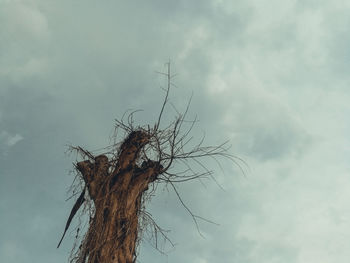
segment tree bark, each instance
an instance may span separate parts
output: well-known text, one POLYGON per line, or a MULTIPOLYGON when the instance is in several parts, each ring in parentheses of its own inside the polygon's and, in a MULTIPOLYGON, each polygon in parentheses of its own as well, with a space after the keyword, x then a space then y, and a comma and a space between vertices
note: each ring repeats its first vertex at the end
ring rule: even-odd
POLYGON ((95 209, 94 215, 90 220, 88 233, 80 250, 82 263, 130 263, 135 262, 136 256, 136 247, 138 239, 138 219, 139 213, 142 203, 142 195, 148 188, 149 183, 153 182, 161 172, 163 168, 158 162, 150 160, 144 161, 140 168, 136 163, 140 150, 148 143, 149 135, 146 131, 132 131, 122 144, 120 149, 118 162, 115 167, 110 167, 108 157, 104 155, 100 155, 95 158, 94 162, 88 161, 77 162, 77 168, 82 175, 88 190, 90 197, 94 203, 95 209))

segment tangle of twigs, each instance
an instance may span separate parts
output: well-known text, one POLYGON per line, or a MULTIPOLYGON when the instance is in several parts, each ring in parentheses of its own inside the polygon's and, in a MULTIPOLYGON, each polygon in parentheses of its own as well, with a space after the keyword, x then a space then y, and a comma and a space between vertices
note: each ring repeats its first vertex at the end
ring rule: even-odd
MULTIPOLYGON (((163 125, 163 114, 169 102, 169 96, 171 88, 174 84, 172 82, 173 75, 171 75, 170 66, 170 62, 168 62, 166 72, 157 72, 166 77, 167 83, 165 90, 165 95, 157 121, 153 126, 139 126, 135 125, 134 116, 137 111, 126 112, 120 120, 116 120, 115 132, 112 138, 112 142, 110 146, 90 152, 78 146, 70 146, 69 150, 78 153, 83 160, 93 160, 97 154, 103 154, 108 156, 109 166, 113 168, 117 165, 122 144, 122 139, 136 131, 141 131, 149 135, 149 140, 143 147, 138 157, 137 164, 141 167, 149 162, 156 162, 160 164, 162 168, 156 179, 150 185, 147 192, 142 195, 142 205, 139 212, 139 240, 144 236, 148 237, 154 247, 158 250, 163 253, 159 248, 159 239, 166 241, 173 245, 167 235, 167 231, 163 229, 156 223, 151 215, 145 209, 145 203, 151 199, 160 183, 164 183, 173 189, 181 204, 192 218, 197 229, 201 235, 197 220, 203 220, 212 223, 214 223, 206 219, 193 213, 191 209, 186 205, 179 192, 176 184, 196 179, 209 178, 215 179, 212 171, 208 169, 204 162, 205 159, 211 158, 221 166, 218 158, 225 158, 235 163, 244 174, 243 166, 247 164, 241 159, 229 153, 230 146, 227 141, 215 146, 204 146, 204 136, 199 139, 197 143, 194 143, 194 137, 190 135, 197 120, 196 116, 193 120, 188 120, 187 117, 192 97, 190 98, 184 111, 180 113, 176 110, 177 114, 173 120, 166 125, 163 125), (184 167, 183 170, 175 170, 179 167, 184 167), (194 169, 193 164, 200 169, 194 169), (120 132, 124 133, 121 138, 120 132)), ((86 244, 87 236, 81 235, 83 226, 79 226, 76 230, 76 244, 81 240, 80 248, 76 245, 72 249, 71 262, 79 262, 84 263, 81 246, 86 244)), ((76 173, 79 180, 75 180, 73 186, 73 196, 82 191, 84 182, 79 172, 76 173)), ((93 202, 86 196, 85 208, 82 212, 82 215, 88 211, 88 218, 91 219, 94 215, 94 211, 93 202)))

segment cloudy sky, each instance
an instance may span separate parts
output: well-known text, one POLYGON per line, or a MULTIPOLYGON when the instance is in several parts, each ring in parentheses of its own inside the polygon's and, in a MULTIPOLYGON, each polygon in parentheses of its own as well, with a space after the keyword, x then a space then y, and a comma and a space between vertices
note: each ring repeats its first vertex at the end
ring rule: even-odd
MULTIPOLYGON (((171 100, 181 110, 193 92, 193 98, 189 114, 200 119, 193 135, 200 136, 205 132, 208 144, 217 144, 228 138, 232 145, 231 152, 245 160, 249 165, 244 174, 231 163, 223 161, 223 172, 214 165, 215 176, 222 189, 212 181, 195 182, 179 186, 179 191, 193 212, 216 222, 220 226, 199 222, 204 238, 199 235, 191 218, 172 193, 161 188, 148 208, 161 226, 171 230, 169 236, 176 245, 173 249, 165 244, 166 255, 160 254, 146 242, 141 245, 139 262, 248 263, 335 263, 350 262, 350 105, 350 75, 350 1, 296 0, 226 0, 178 1, 156 0, 147 1, 89 0, 0 0, 0 262, 12 263, 43 262, 66 263, 75 233, 68 234, 60 249, 56 248, 73 201, 66 202, 68 188, 74 177, 68 174, 75 159, 65 154, 67 143, 94 149, 108 145, 115 118, 119 118, 127 109, 144 109, 135 117, 142 124, 155 122, 164 93, 159 87, 165 83, 156 71, 165 70, 164 63, 171 59, 177 87, 171 91, 171 100)), ((169 106, 166 116, 170 119, 174 112, 169 106)))

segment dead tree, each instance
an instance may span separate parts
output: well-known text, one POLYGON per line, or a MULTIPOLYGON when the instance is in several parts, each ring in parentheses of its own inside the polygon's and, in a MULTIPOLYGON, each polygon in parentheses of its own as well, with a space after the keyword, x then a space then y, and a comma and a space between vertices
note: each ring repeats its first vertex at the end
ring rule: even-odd
MULTIPOLYGON (((203 139, 186 151, 187 147, 192 143, 192 139, 189 135, 197 119, 188 122, 186 119, 189 103, 185 111, 177 116, 168 126, 161 128, 162 115, 169 99, 169 92, 172 85, 170 69, 170 63, 167 63, 167 72, 162 73, 167 79, 166 94, 156 124, 152 127, 134 126, 133 113, 129 114, 126 122, 124 118, 116 121, 116 131, 121 130, 125 131, 125 136, 121 143, 114 142, 111 146, 105 148, 103 154, 94 154, 80 147, 70 147, 81 155, 84 159, 75 164, 81 192, 69 216, 62 239, 76 213, 83 204, 89 213, 88 229, 80 241, 80 245, 74 249, 71 258, 71 262, 82 263, 133 263, 136 259, 136 249, 146 222, 150 223, 156 234, 159 233, 166 238, 165 234, 144 209, 144 203, 153 193, 157 184, 166 183, 173 189, 184 207, 189 212, 197 227, 197 219, 202 218, 192 213, 182 200, 178 192, 175 183, 211 176, 211 172, 202 164, 201 159, 206 158, 227 157, 235 162, 236 158, 227 152, 227 142, 217 146, 203 147, 203 139), (181 163, 180 167, 186 167, 183 171, 172 172, 175 163, 181 163), (191 160, 204 170, 196 173, 191 165, 191 160)), ((80 229, 77 228, 77 238, 80 229)))

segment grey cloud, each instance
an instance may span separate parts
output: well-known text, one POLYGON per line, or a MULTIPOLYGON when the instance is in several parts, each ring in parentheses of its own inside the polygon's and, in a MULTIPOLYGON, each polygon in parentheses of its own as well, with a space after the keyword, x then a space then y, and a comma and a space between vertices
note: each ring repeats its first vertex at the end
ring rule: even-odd
POLYGON ((259 114, 254 121, 250 121, 249 123, 256 123, 256 126, 238 127, 235 130, 236 135, 233 141, 237 143, 237 147, 247 155, 256 157, 262 160, 278 159, 283 158, 290 154, 299 154, 302 150, 306 150, 308 144, 307 139, 308 136, 306 132, 293 121, 290 116, 281 114, 278 119, 270 119, 268 116, 269 112, 264 111, 264 109, 260 109, 259 114))
MULTIPOLYGON (((235 150, 249 156, 257 158, 263 161, 275 159, 281 159, 285 158, 289 155, 298 155, 305 151, 310 143, 310 136, 307 131, 293 114, 295 113, 275 97, 269 94, 267 90, 255 87, 242 89, 233 87, 233 91, 234 95, 230 95, 223 98, 231 106, 221 120, 226 134, 232 139, 232 143, 235 150)), ((220 96, 227 94, 227 91, 223 91, 220 96)))

